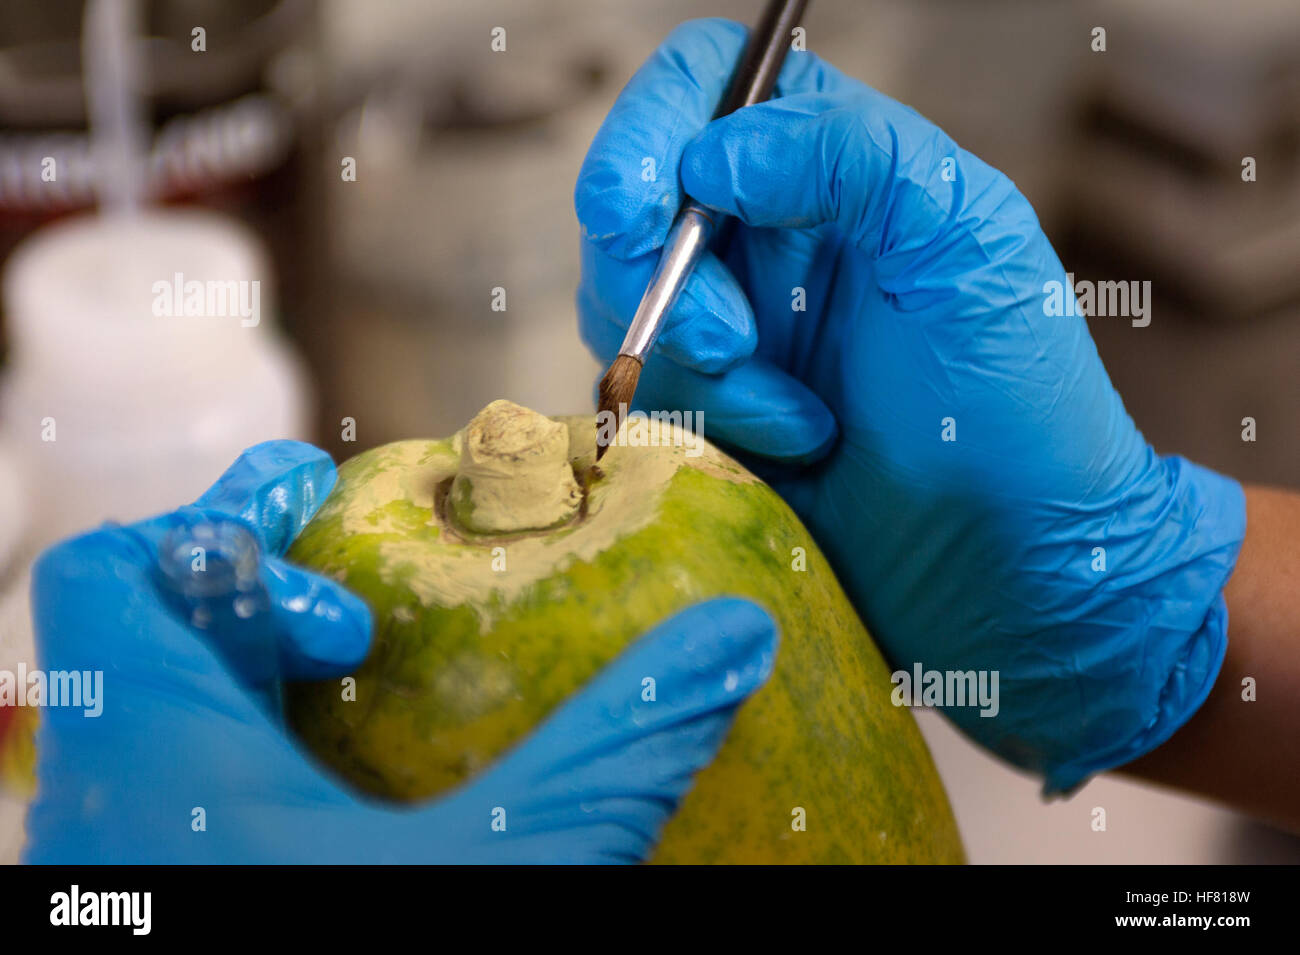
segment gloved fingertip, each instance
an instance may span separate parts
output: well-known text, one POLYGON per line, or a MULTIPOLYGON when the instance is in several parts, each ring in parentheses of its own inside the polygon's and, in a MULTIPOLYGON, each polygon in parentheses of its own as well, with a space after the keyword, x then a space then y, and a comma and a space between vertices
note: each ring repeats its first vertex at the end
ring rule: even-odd
POLYGON ((683 369, 705 375, 720 375, 747 362, 757 349, 757 334, 747 304, 743 313, 726 313, 711 302, 706 303, 683 295, 676 304, 655 346, 654 355, 683 369))
POLYGON ((705 601, 678 613, 652 632, 652 639, 667 630, 667 636, 684 643, 679 649, 690 654, 694 666, 726 673, 723 692, 741 700, 760 688, 771 675, 779 642, 778 626, 770 614, 756 602, 738 597, 722 597, 705 601))
POLYGON ((824 457, 838 440, 838 425, 830 409, 807 386, 769 362, 756 357, 718 376, 701 375, 659 359, 648 363, 637 394, 640 406, 694 410, 708 440, 771 460, 795 464, 810 464, 824 457))
POLYGON ((351 673, 363 662, 369 651, 373 626, 372 614, 363 600, 338 582, 279 560, 269 559, 265 562, 263 577, 269 591, 283 675, 286 679, 319 679, 351 673))
MULTIPOLYGON (((731 272, 711 251, 702 256, 664 320, 654 351, 678 364, 706 374, 718 374, 745 361, 757 349, 757 333, 751 305, 731 272)), ((656 266, 661 250, 656 248, 634 261, 622 261, 587 246, 582 251, 582 277, 576 297, 580 333, 590 349, 608 362, 617 354, 656 266)))
POLYGON ((833 416, 824 406, 811 406, 792 412, 787 416, 771 416, 767 438, 755 433, 752 422, 740 423, 724 423, 725 433, 735 437, 735 445, 752 454, 781 464, 803 466, 815 463, 825 457, 835 445, 839 435, 838 426, 833 416))
POLYGON ((215 510, 241 518, 261 536, 264 548, 272 555, 282 554, 319 508, 334 486, 337 476, 333 461, 327 452, 304 441, 272 440, 247 448, 209 490, 195 502, 195 506, 215 510))
POLYGON ((731 167, 735 157, 728 154, 720 137, 718 129, 712 124, 685 146, 679 170, 683 188, 690 197, 710 208, 732 215, 739 214, 731 167))

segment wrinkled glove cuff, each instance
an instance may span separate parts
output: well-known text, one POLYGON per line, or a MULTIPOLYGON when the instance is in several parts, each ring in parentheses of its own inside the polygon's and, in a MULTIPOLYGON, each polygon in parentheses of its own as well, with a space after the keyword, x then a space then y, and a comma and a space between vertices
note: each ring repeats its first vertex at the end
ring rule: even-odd
POLYGON ((1178 457, 1161 460, 1171 481, 1171 500, 1178 502, 1169 519, 1181 524, 1181 545, 1168 553, 1167 565, 1148 575, 1137 596, 1153 606, 1152 616, 1133 629, 1130 643, 1134 659, 1161 658, 1160 679, 1152 682, 1148 700, 1139 700, 1133 711, 1135 728, 1114 743, 1048 768, 1043 789, 1046 796, 1067 794, 1083 785, 1092 775, 1130 762, 1158 748, 1189 720, 1209 695, 1221 668, 1227 648, 1228 611, 1222 591, 1234 568, 1245 533, 1246 519, 1245 494, 1239 482, 1178 457), (1190 612, 1201 625, 1185 633, 1180 646, 1170 647, 1170 629, 1187 620, 1190 612))

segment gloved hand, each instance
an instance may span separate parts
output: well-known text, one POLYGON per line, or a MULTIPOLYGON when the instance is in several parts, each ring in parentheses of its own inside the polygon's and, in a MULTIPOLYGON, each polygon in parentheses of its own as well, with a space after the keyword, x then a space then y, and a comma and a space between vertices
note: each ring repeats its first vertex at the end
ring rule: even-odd
POLYGON ((678 28, 629 82, 594 140, 578 179, 574 201, 582 232, 582 277, 577 299, 583 338, 603 362, 614 358, 683 194, 740 218, 722 259, 706 256, 686 287, 640 380, 639 407, 702 411, 706 435, 742 453, 784 495, 828 555, 857 608, 897 668, 999 672, 1000 712, 990 719, 972 705, 946 712, 968 735, 1020 766, 1043 773, 1051 793, 1154 749, 1187 720, 1208 694, 1225 652, 1226 611, 1221 593, 1244 535, 1244 496, 1238 484, 1177 457, 1159 457, 1140 434, 1111 385, 1082 317, 1045 314, 1050 282, 1073 291, 1031 208, 1008 179, 970 154, 922 117, 805 52, 789 53, 773 100, 709 122, 743 46, 744 27, 710 19, 678 28))
POLYGON ((729 727, 735 708, 768 677, 775 652, 774 624, 755 604, 721 599, 687 610, 644 637, 484 774, 427 808, 389 808, 355 795, 315 766, 268 707, 277 676, 320 679, 348 673, 366 656, 372 623, 366 605, 338 584, 279 559, 335 483, 330 457, 309 445, 281 440, 249 449, 195 505, 129 527, 109 526, 57 546, 40 557, 34 571, 33 598, 40 663, 45 670, 103 671, 102 714, 92 718, 73 708, 46 708, 38 740, 38 796, 29 813, 26 861, 39 863, 456 862, 611 862, 644 860, 697 770, 709 763, 729 727), (251 571, 263 587, 243 596, 264 611, 250 616, 211 614, 206 630, 195 630, 160 578, 160 550, 215 524, 252 533, 262 555, 251 571), (659 702, 641 702, 641 679, 656 674, 659 702), (505 809, 506 831, 491 829, 496 807, 505 809), (273 652, 251 637, 259 622, 273 652), (194 831, 201 808, 207 831, 194 831))

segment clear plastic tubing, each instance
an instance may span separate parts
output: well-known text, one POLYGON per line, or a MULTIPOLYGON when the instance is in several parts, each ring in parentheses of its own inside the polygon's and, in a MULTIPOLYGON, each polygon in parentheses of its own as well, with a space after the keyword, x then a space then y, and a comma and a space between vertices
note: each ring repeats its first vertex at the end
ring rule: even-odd
POLYGON ((83 20, 82 51, 84 84, 92 137, 92 148, 101 177, 97 190, 101 209, 111 214, 133 214, 139 210, 146 177, 149 133, 141 103, 140 14, 138 0, 88 0, 83 20))

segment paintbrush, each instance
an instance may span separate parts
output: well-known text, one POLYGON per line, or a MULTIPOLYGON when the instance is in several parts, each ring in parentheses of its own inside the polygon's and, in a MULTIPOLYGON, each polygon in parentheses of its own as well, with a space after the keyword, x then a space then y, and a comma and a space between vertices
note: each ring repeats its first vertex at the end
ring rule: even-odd
MULTIPOLYGON (((658 336, 666 316, 725 215, 687 198, 673 221, 657 265, 628 330, 619 353, 600 382, 597 421, 597 461, 615 437, 633 398, 644 363, 658 336), (612 421, 615 428, 605 432, 600 423, 612 421)), ((769 98, 791 43, 792 32, 804 13, 808 0, 770 0, 757 27, 753 30, 723 100, 714 115, 715 119, 769 98)))

